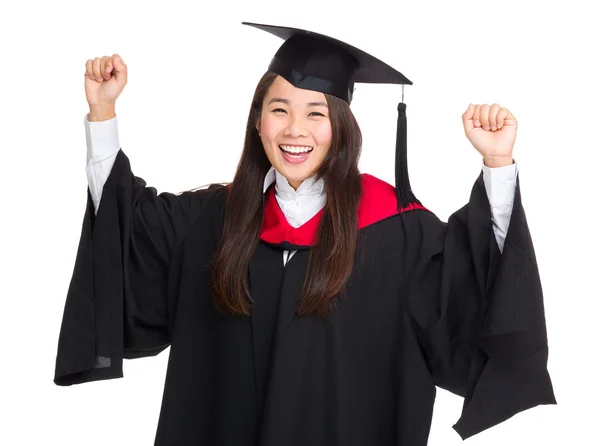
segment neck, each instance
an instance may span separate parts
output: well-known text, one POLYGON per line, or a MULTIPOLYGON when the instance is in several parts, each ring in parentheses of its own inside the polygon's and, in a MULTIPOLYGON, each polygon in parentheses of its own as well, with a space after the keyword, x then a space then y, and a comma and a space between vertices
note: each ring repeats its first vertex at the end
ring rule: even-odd
POLYGON ((299 181, 297 180, 292 180, 288 178, 282 174, 280 174, 280 178, 284 178, 287 183, 292 188, 296 191, 297 191, 300 186, 304 183, 312 179, 314 175, 312 175, 304 179, 299 181))
POLYGON ((315 176, 310 177, 300 181, 291 181, 275 169, 275 173, 276 193, 278 197, 285 197, 289 195, 290 199, 298 194, 307 195, 320 195, 324 193, 324 186, 323 179, 317 180, 315 176))
POLYGON ((299 189, 297 188, 303 183, 301 182, 290 181, 288 178, 288 182, 291 187, 295 190, 299 189))

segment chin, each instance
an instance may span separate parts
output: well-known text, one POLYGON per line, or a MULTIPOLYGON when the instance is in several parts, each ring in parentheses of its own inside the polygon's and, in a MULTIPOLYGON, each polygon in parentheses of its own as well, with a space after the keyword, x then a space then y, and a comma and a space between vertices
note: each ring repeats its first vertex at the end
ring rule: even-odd
POLYGON ((299 166, 290 166, 283 163, 279 170, 277 165, 276 167, 279 171, 288 181, 293 187, 296 187, 306 180, 315 175, 316 170, 307 166, 303 166, 300 169, 299 166))
POLYGON ((315 157, 318 153, 310 153, 307 158, 303 160, 301 159, 291 158, 282 153, 278 147, 278 151, 272 159, 272 164, 278 172, 280 172, 287 180, 292 187, 297 188, 301 183, 315 175, 318 170, 318 163, 316 163, 320 157, 315 157))

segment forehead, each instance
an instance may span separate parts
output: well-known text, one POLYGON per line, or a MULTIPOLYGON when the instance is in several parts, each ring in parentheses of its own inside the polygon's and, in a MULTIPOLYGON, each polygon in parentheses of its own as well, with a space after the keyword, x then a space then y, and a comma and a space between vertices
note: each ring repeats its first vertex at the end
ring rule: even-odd
POLYGON ((310 102, 326 102, 325 95, 321 92, 298 88, 293 85, 284 78, 278 75, 269 89, 265 97, 265 101, 268 101, 272 98, 280 98, 289 100, 292 104, 297 103, 298 105, 310 102))

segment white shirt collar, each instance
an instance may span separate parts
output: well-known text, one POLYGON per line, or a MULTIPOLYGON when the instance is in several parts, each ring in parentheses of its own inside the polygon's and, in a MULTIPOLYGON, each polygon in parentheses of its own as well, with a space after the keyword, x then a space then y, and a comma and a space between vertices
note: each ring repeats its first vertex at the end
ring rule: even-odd
POLYGON ((318 180, 313 177, 307 179, 295 190, 290 185, 286 178, 281 174, 272 166, 265 176, 263 193, 275 182, 275 196, 280 207, 289 223, 294 227, 299 227, 309 220, 323 208, 326 202, 325 186, 322 178, 318 180))
POLYGON ((271 167, 265 177, 263 190, 263 194, 274 182, 276 195, 287 200, 295 199, 298 195, 314 195, 318 196, 324 194, 324 182, 322 178, 317 180, 313 177, 306 179, 296 190, 292 187, 290 185, 286 178, 281 174, 272 166, 271 167))

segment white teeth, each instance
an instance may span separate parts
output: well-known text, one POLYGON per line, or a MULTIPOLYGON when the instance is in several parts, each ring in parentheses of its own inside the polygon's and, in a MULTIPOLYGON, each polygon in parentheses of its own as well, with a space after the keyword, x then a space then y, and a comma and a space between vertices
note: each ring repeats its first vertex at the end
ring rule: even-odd
POLYGON ((300 154, 307 153, 313 150, 313 148, 309 146, 293 146, 281 145, 280 148, 286 152, 296 154, 300 154))

